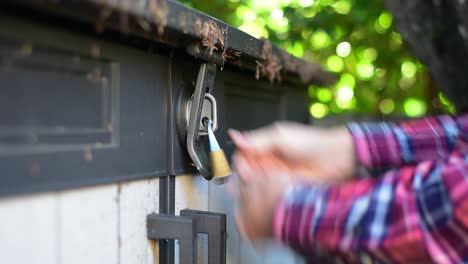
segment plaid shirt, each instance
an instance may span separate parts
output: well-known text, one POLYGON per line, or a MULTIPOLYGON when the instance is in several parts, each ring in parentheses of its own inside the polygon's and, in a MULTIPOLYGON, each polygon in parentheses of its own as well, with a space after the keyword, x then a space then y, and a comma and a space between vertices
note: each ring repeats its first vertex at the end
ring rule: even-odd
POLYGON ((307 256, 315 255, 318 251, 333 255, 342 261, 349 263, 379 262, 390 263, 468 263, 468 114, 456 117, 444 116, 407 121, 396 124, 390 123, 353 123, 348 125, 354 140, 357 159, 360 164, 370 169, 387 170, 370 178, 358 178, 350 182, 331 186, 297 185, 288 191, 275 212, 274 225, 275 237, 307 256))

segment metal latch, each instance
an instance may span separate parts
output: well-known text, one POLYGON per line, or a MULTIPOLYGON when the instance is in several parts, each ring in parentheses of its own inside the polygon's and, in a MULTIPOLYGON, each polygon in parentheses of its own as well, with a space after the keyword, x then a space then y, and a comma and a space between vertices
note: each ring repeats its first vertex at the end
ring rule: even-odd
POLYGON ((185 209, 180 211, 180 216, 164 214, 151 214, 147 216, 147 238, 153 240, 167 239, 178 240, 180 245, 179 250, 179 259, 181 264, 193 264, 197 258, 197 239, 196 241, 197 234, 204 233, 208 235, 208 264, 226 264, 226 215, 221 213, 217 213, 185 209))
POLYGON ((187 103, 186 107, 187 129, 187 150, 194 164, 199 172, 205 179, 210 180, 216 178, 216 183, 223 183, 231 173, 230 167, 223 151, 220 147, 213 133, 218 127, 217 107, 215 98, 211 94, 214 84, 216 73, 216 66, 209 64, 201 64, 196 84, 194 93, 187 103), (210 156, 207 158, 205 144, 208 140, 210 144, 210 156))

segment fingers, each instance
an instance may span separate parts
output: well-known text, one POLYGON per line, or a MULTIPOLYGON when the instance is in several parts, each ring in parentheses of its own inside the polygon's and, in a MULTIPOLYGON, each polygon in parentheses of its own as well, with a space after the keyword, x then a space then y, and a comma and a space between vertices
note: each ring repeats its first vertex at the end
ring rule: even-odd
POLYGON ((246 240, 250 241, 252 237, 252 236, 248 230, 248 225, 245 220, 245 218, 242 214, 242 213, 238 211, 238 212, 235 213, 235 221, 238 228, 240 234, 243 239, 246 240))
POLYGON ((254 176, 257 176, 259 172, 255 169, 254 168, 252 162, 249 162, 245 156, 246 155, 244 155, 240 153, 236 153, 233 157, 233 166, 239 177, 239 181, 240 185, 244 185, 248 183, 252 180, 254 176))
POLYGON ((242 133, 236 130, 230 129, 228 133, 234 143, 241 152, 248 152, 246 153, 272 151, 277 145, 276 139, 278 140, 277 135, 277 130, 274 125, 270 126, 247 132, 242 133))
POLYGON ((245 136, 239 131, 233 129, 229 129, 228 131, 228 135, 229 135, 233 142, 239 150, 239 151, 247 153, 255 151, 253 147, 249 142, 245 136))

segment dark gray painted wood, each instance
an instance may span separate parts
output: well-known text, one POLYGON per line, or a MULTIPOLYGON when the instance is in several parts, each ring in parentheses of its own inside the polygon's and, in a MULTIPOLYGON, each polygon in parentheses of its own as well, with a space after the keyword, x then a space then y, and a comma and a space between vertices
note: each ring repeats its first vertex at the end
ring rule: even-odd
POLYGON ((169 61, 167 57, 146 53, 95 39, 88 38, 57 29, 8 18, 3 15, 0 19, 0 36, 20 44, 2 47, 0 74, 1 98, 9 107, 0 117, 0 126, 5 137, 0 137, 0 165, 2 169, 0 195, 52 190, 163 175, 167 175, 167 136, 166 129, 167 103, 166 88, 168 84, 167 73, 169 61), (89 80, 95 67, 102 72, 97 84, 89 80), (105 94, 105 90, 100 84, 105 77, 110 84, 110 96, 105 94), (92 57, 93 49, 99 49, 98 59, 92 57), (35 63, 40 66, 29 67, 35 63), (81 66, 75 68, 74 63, 81 66))
MULTIPOLYGON (((136 179, 195 172, 186 151, 185 136, 186 121, 185 104, 193 91, 199 68, 199 62, 178 58, 174 59, 172 54, 161 55, 114 43, 108 40, 68 31, 56 26, 41 24, 36 21, 4 16, 0 17, 0 39, 4 40, 0 46, 0 86, 6 87, 0 90, 1 113, 0 118, 0 166, 5 172, 1 177, 0 196, 41 191, 48 191, 136 179)), ((307 122, 305 87, 291 85, 287 83, 271 84, 266 81, 257 81, 250 72, 243 72, 229 66, 217 74, 213 93, 218 102, 219 128, 216 134, 221 145, 230 156, 234 148, 226 134, 228 127, 243 130, 253 129, 283 119, 307 122)))

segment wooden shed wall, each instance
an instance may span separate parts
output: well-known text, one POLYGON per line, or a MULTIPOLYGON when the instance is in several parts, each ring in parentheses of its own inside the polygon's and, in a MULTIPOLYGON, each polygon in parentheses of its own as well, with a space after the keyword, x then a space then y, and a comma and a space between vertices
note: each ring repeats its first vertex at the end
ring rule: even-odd
MULTIPOLYGON (((158 211, 158 196, 159 188, 157 178, 104 186, 6 199, 0 199, 0 257, 2 263, 19 264, 66 264, 80 263, 95 264, 113 263, 118 264, 141 264, 158 263, 158 247, 156 242, 147 240, 145 220, 147 214, 158 211)), ((302 263, 300 258, 288 250, 272 244, 257 251, 247 242, 241 240, 233 222, 231 205, 222 186, 210 184, 199 176, 184 175, 176 177, 176 211, 187 208, 218 212, 227 212, 228 218, 227 262, 232 264, 259 263, 273 263, 284 264, 302 263)), ((203 253, 207 246, 206 241, 199 244, 199 252, 203 253)), ((206 255, 199 254, 199 263, 206 263, 206 255)))

